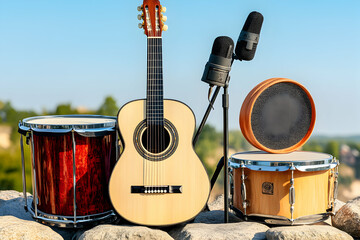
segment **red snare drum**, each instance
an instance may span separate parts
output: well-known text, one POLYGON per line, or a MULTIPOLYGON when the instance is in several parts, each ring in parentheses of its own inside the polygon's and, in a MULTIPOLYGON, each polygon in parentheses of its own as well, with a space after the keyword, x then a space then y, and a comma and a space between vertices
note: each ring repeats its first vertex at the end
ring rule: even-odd
POLYGON ((115 217, 108 195, 108 183, 111 172, 117 158, 117 138, 115 129, 116 118, 112 117, 85 115, 65 115, 63 116, 43 116, 24 119, 19 125, 19 132, 27 136, 30 141, 32 160, 32 177, 33 197, 38 200, 32 203, 30 210, 35 220, 50 225, 64 227, 81 227, 96 223, 113 221, 115 217))

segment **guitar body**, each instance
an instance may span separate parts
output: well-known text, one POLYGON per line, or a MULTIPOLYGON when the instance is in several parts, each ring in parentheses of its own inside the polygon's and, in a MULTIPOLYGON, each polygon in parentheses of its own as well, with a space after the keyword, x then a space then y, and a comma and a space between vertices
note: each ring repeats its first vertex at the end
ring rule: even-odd
MULTIPOLYGON (((123 106, 119 112, 118 117, 119 130, 123 142, 124 150, 112 173, 109 184, 109 192, 111 201, 115 209, 124 219, 137 224, 152 226, 161 226, 177 224, 194 218, 204 207, 208 199, 210 188, 209 180, 204 167, 194 151, 192 142, 195 126, 194 114, 189 107, 182 103, 174 100, 164 100, 163 111, 165 123, 165 128, 169 137, 166 142, 164 150, 158 153, 152 153, 146 150, 143 136, 146 132, 146 100, 135 100, 123 106), (133 186, 153 186, 155 192, 157 186, 179 186, 179 192, 171 193, 132 193, 133 186)), ((167 188, 158 187, 162 191, 167 188)))

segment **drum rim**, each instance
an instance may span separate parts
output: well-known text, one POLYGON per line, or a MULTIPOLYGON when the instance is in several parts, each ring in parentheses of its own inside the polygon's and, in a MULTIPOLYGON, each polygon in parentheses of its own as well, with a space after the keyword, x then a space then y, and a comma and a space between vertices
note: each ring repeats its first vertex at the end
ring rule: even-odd
POLYGON ((90 115, 77 114, 73 115, 56 115, 38 116, 26 118, 19 122, 19 128, 25 131, 31 130, 45 132, 57 132, 63 130, 69 131, 73 130, 86 131, 92 131, 94 130, 99 131, 108 130, 116 127, 116 117, 99 115, 90 115), (99 123, 65 124, 40 124, 28 123, 32 120, 43 119, 66 118, 90 118, 107 119, 111 119, 115 121, 104 123, 99 123))
POLYGON ((255 153, 259 153, 270 154, 264 151, 245 151, 247 152, 236 153, 232 155, 229 159, 229 163, 230 167, 235 168, 240 168, 244 167, 248 168, 252 170, 273 171, 286 171, 292 168, 294 168, 300 171, 316 171, 332 169, 338 165, 336 158, 329 154, 310 151, 295 151, 298 152, 302 152, 320 154, 324 154, 329 156, 328 158, 315 160, 291 160, 287 161, 265 160, 253 160, 236 158, 233 156, 237 155, 255 153))

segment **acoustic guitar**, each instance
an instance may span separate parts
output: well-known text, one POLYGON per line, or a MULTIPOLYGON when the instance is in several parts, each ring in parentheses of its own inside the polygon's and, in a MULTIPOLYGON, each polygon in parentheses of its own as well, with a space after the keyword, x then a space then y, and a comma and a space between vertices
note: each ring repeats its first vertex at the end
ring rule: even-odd
POLYGON ((114 208, 120 216, 129 221, 136 224, 152 226, 163 226, 181 223, 192 219, 203 209, 208 199, 210 187, 209 179, 203 165, 194 151, 192 143, 195 127, 195 118, 193 112, 187 105, 175 100, 163 100, 163 91, 162 46, 162 33, 167 27, 163 22, 167 19, 161 13, 166 11, 160 4, 158 0, 144 0, 142 6, 137 9, 143 12, 138 18, 145 20, 141 25, 147 36, 147 99, 136 100, 125 104, 118 113, 118 123, 121 141, 124 148, 122 153, 112 172, 109 184, 109 195, 114 208))

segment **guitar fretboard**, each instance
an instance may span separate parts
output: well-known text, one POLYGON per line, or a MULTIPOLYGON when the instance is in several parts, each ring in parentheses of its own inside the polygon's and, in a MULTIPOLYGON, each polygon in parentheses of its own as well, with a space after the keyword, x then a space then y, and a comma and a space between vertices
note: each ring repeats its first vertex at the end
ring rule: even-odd
POLYGON ((147 89, 146 110, 146 114, 147 122, 148 126, 164 126, 163 107, 163 77, 162 54, 162 38, 160 37, 152 38, 154 37, 148 37, 147 52, 147 89))

